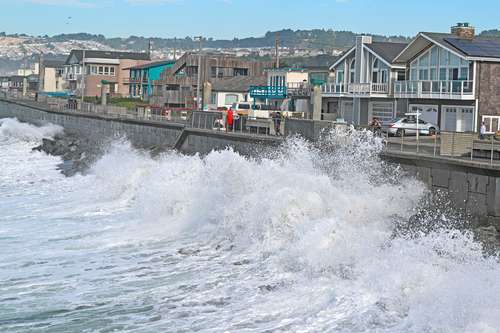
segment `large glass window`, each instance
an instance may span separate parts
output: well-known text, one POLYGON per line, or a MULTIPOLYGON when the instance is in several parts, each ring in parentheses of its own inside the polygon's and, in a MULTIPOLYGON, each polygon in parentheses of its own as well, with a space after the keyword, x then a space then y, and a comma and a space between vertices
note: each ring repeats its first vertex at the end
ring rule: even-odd
POLYGON ((435 46, 433 46, 410 64, 410 80, 419 80, 424 81, 428 80, 437 81, 437 80, 441 81, 470 80, 470 64, 467 60, 463 59, 448 51, 435 46))

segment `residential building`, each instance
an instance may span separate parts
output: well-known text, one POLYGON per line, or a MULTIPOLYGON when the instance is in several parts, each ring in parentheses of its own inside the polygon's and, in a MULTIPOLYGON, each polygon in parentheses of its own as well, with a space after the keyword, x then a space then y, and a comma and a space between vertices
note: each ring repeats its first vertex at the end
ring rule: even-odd
POLYGON ((257 77, 265 75, 264 70, 273 66, 271 62, 252 61, 222 54, 218 54, 204 53, 200 54, 194 53, 186 53, 170 68, 168 68, 161 74, 160 79, 154 82, 153 95, 150 100, 154 105, 159 106, 187 108, 197 108, 197 97, 200 97, 200 106, 210 104, 210 100, 202 101, 204 87, 208 83, 213 84, 217 82, 241 76, 246 77, 257 77))
POLYGON ((64 91, 66 84, 65 77, 64 73, 65 61, 55 60, 42 60, 40 66, 40 77, 39 81, 40 87, 40 92, 49 93, 59 93, 64 91))
POLYGON ((267 85, 252 88, 251 97, 258 98, 266 100, 266 103, 283 110, 295 111, 309 113, 310 111, 312 89, 314 85, 320 85, 325 84, 331 80, 331 73, 328 67, 306 67, 304 68, 285 68, 271 69, 267 70, 267 85))
POLYGON ((265 85, 268 79, 264 76, 254 76, 252 77, 239 76, 224 80, 220 80, 213 83, 212 88, 212 99, 211 104, 216 108, 224 108, 222 107, 230 108, 235 103, 247 103, 251 104, 256 103, 262 103, 262 100, 254 100, 250 95, 251 87, 265 85))
POLYGON ((395 98, 402 98, 408 100, 409 111, 417 111, 422 114, 422 118, 428 121, 439 124, 442 131, 478 131, 482 120, 486 123, 488 132, 500 131, 500 38, 484 37, 475 36, 475 28, 466 23, 460 23, 451 28, 451 33, 438 33, 420 32, 410 44, 395 57, 395 62, 404 66, 407 80, 395 83, 394 92, 395 98))
POLYGON ((9 90, 10 77, 6 76, 0 76, 0 91, 2 91, 4 92, 9 90))
POLYGON ((408 45, 401 43, 379 42, 373 41, 371 36, 360 36, 356 38, 356 44, 344 53, 329 69, 335 73, 335 82, 322 85, 323 101, 323 118, 338 120, 342 119, 348 123, 359 125, 367 125, 373 118, 377 118, 384 123, 388 123, 399 114, 406 113, 406 103, 395 99, 393 95, 393 88, 396 81, 405 81, 405 65, 395 63, 394 59, 408 45))
POLYGON ((153 82, 159 80, 161 74, 168 68, 172 68, 176 61, 167 60, 169 61, 161 61, 153 62, 129 68, 130 72, 128 83, 129 83, 129 97, 140 98, 147 101, 153 92, 153 82))
POLYGON ((67 82, 67 89, 77 95, 92 96, 100 96, 103 81, 108 88, 106 92, 112 95, 123 96, 129 96, 129 84, 130 72, 129 68, 150 62, 150 53, 124 52, 84 50, 72 50, 65 63, 65 79, 67 82), (85 73, 82 69, 85 64, 85 73))
POLYGON ((27 85, 27 78, 24 76, 14 75, 9 77, 8 91, 12 92, 16 92, 22 95, 25 84, 27 85))
POLYGON ((21 76, 38 75, 39 73, 39 63, 34 63, 29 66, 26 64, 24 68, 21 68, 17 70, 17 76, 21 76))

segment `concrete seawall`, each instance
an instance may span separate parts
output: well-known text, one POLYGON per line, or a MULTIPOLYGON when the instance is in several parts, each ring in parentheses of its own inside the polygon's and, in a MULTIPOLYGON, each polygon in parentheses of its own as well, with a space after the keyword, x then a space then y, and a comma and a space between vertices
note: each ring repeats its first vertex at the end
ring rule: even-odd
POLYGON ((471 161, 459 160, 443 157, 433 157, 417 156, 410 154, 385 152, 382 156, 385 160, 400 164, 405 170, 414 175, 434 191, 442 191, 448 194, 455 207, 465 213, 472 218, 475 225, 495 225, 500 232, 500 168, 471 161))
POLYGON ((104 115, 93 114, 70 111, 63 112, 50 110, 39 106, 35 106, 21 102, 0 99, 0 118, 10 117, 36 124, 51 123, 63 126, 66 132, 84 137, 98 144, 108 142, 110 138, 127 138, 134 147, 145 149, 156 147, 176 149, 185 153, 198 153, 205 154, 215 149, 222 149, 229 147, 242 154, 247 155, 266 148, 278 146, 283 140, 275 137, 252 137, 247 135, 186 128, 184 124, 169 123, 165 122, 111 117, 104 115))

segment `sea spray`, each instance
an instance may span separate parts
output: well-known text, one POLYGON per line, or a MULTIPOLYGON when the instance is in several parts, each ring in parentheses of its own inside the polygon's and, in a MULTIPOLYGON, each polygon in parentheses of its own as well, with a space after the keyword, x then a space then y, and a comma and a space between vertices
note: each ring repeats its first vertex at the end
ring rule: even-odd
POLYGON ((318 146, 297 138, 289 141, 271 156, 251 158, 241 156, 229 149, 202 156, 187 156, 170 151, 154 158, 122 141, 114 143, 84 176, 64 177, 56 170, 60 159, 30 150, 36 142, 0 131, 2 166, 0 192, 0 246, 5 249, 0 256, 0 329, 11 332, 128 331, 262 332, 267 331, 316 332, 496 332, 500 327, 500 265, 496 256, 486 254, 470 233, 463 232, 443 210, 440 227, 405 233, 403 225, 439 215, 428 213, 414 217, 429 194, 424 185, 395 166, 384 163, 378 158, 381 142, 366 132, 330 132, 318 146))

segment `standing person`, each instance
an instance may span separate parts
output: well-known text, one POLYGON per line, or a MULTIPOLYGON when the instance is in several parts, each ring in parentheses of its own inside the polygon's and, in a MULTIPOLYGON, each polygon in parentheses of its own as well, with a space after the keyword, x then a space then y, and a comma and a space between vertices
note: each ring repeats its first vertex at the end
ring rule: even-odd
POLYGON ((275 133, 278 136, 282 135, 281 134, 281 116, 280 112, 275 112, 275 114, 273 115, 273 119, 275 131, 275 133))
POLYGON ((233 131, 236 130, 238 130, 238 126, 240 123, 240 117, 239 113, 235 110, 233 110, 233 131))
POLYGON ((227 112, 226 127, 226 131, 230 130, 232 128, 233 124, 233 111, 231 107, 227 112))
POLYGON ((486 127, 485 122, 482 122, 480 129, 480 140, 485 140, 486 131, 486 127))

